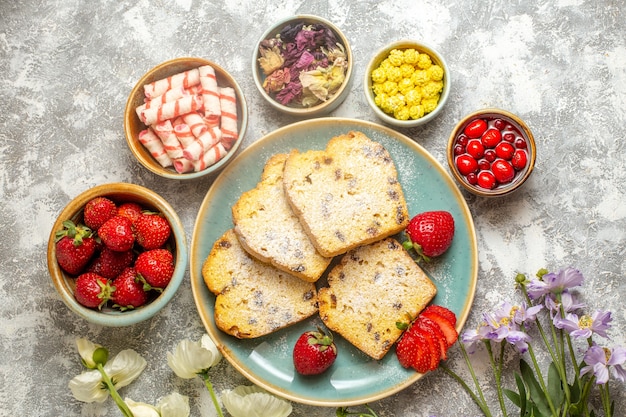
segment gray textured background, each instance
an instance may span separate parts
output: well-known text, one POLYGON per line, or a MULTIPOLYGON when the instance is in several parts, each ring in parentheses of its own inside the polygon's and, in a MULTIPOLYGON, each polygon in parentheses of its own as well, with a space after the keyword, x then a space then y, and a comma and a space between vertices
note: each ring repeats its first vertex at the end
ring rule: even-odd
MULTIPOLYGON (((149 363, 141 377, 121 394, 148 403, 175 390, 190 396, 193 416, 216 415, 199 379, 193 383, 175 378, 165 363, 165 354, 182 338, 198 339, 204 331, 195 308, 187 275, 176 297, 162 313, 142 324, 122 329, 103 328, 77 319, 63 304, 51 284, 46 267, 46 242, 55 217, 73 196, 97 184, 122 180, 150 187, 174 204, 190 238, 198 207, 211 183, 211 178, 182 182, 163 179, 150 173, 133 159, 123 137, 122 119, 127 94, 146 70, 165 60, 181 56, 198 56, 213 60, 233 73, 246 93, 251 115, 244 147, 276 128, 295 121, 266 107, 255 88, 250 70, 253 46, 265 29, 278 19, 297 13, 319 14, 340 26, 353 44, 356 78, 349 98, 332 115, 377 121, 363 99, 362 72, 372 53, 386 43, 406 37, 424 40, 439 49, 452 69, 453 84, 450 100, 442 115, 424 128, 401 131, 420 143, 444 164, 446 138, 458 119, 470 111, 489 106, 501 107, 520 115, 532 128, 540 150, 535 173, 522 190, 510 197, 488 200, 467 196, 477 230, 480 266, 476 300, 467 326, 477 325, 481 312, 506 299, 514 299, 512 280, 517 271, 533 273, 542 266, 555 269, 571 265, 580 268, 587 278, 585 301, 593 308, 609 308, 615 313, 610 346, 626 344, 625 284, 626 174, 625 166, 626 96, 626 10, 622 0, 541 0, 534 2, 494 0, 302 1, 155 1, 2 1, 0 3, 0 225, 3 237, 0 241, 0 319, 0 416, 119 416, 113 403, 85 404, 75 401, 66 386, 69 379, 81 371, 74 345, 75 337, 87 337, 117 352, 125 347, 136 349, 149 363)), ((381 416, 474 416, 480 414, 467 395, 440 372, 435 372, 397 395, 372 404, 381 416)), ((214 374, 217 392, 245 382, 224 360, 214 374)), ((293 416, 333 416, 334 410, 294 404, 293 416)), ((626 415, 624 384, 613 383, 617 416, 626 415)), ((453 351, 451 366, 460 367, 459 351, 453 351)), ((479 365, 479 378, 489 384, 484 367, 479 365)))

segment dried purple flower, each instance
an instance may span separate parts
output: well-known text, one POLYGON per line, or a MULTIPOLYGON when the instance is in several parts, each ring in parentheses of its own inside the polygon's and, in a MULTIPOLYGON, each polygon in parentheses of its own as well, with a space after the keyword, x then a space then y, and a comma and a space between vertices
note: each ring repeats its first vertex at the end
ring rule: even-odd
POLYGON ((581 285, 584 279, 583 275, 578 270, 571 267, 569 267, 556 273, 548 273, 543 275, 541 279, 532 279, 527 285, 528 294, 531 298, 536 299, 542 296, 550 293, 557 294, 563 293, 566 289, 575 287, 581 285))
POLYGON ((610 311, 596 311, 591 316, 585 315, 579 316, 569 312, 564 319, 559 314, 553 320, 555 328, 564 329, 569 332, 571 336, 578 338, 590 338, 594 332, 595 333, 603 337, 607 338, 606 330, 610 328, 609 324, 612 320, 610 311))
POLYGON ((626 348, 618 347, 612 349, 600 347, 596 345, 591 345, 585 354, 583 359, 586 364, 580 371, 581 376, 593 371, 597 384, 604 384, 608 381, 609 375, 609 370, 611 367, 616 378, 623 382, 626 380, 626 373, 622 365, 626 362, 626 348))

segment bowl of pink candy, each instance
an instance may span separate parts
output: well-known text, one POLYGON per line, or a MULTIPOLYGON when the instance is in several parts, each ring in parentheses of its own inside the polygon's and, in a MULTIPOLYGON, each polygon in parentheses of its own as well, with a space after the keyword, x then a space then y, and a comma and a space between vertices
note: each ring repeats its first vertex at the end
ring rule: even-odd
POLYGON ((261 95, 273 108, 291 116, 304 117, 314 117, 324 115, 336 109, 345 99, 349 93, 352 81, 353 60, 351 48, 345 35, 332 23, 320 17, 309 15, 297 15, 278 21, 263 34, 254 49, 252 63, 252 72, 255 84, 261 95))
POLYGON ((164 62, 151 69, 141 77, 132 90, 127 101, 124 116, 124 127, 127 143, 132 153, 145 168, 163 177, 174 179, 191 179, 218 172, 230 161, 240 146, 247 128, 248 110, 243 92, 232 75, 215 63, 201 58, 183 57, 164 62))
POLYGON ((470 113, 460 120, 450 135, 447 148, 447 157, 450 170, 457 181, 464 189, 479 196, 492 197, 507 195, 520 188, 530 176, 534 168, 536 157, 536 146, 532 132, 523 120, 508 111, 492 108, 487 108, 470 113))

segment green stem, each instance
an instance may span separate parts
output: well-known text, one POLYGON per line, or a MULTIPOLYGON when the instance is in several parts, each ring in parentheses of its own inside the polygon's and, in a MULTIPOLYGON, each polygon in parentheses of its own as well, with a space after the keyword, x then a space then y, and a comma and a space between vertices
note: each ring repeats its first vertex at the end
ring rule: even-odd
POLYGON ((543 392, 546 393, 546 398, 551 411, 553 415, 557 415, 556 409, 548 392, 543 375, 540 369, 539 364, 534 353, 534 350, 530 344, 528 346, 528 352, 533 364, 538 381, 541 387, 543 392))
POLYGON ((601 385, 600 388, 601 395, 603 407, 605 412, 605 417, 612 417, 611 408, 611 402, 609 388, 609 382, 608 379, 606 383, 601 385))
POLYGON ((504 401, 501 382, 503 362, 504 352, 504 344, 501 343, 500 355, 497 364, 492 351, 491 343, 487 340, 486 345, 492 367, 493 368, 496 381, 497 394, 500 406, 504 417, 508 416, 504 401))
POLYGON ((470 370, 478 389, 480 394, 480 398, 474 393, 463 379, 457 374, 446 366, 445 364, 441 363, 440 368, 459 383, 471 397, 473 400, 479 407, 485 416, 486 417, 492 417, 491 413, 482 394, 482 391, 478 385, 476 378, 475 378, 473 370, 470 370))
POLYGON ((134 417, 132 412, 127 405, 123 400, 117 391, 113 383, 110 378, 105 371, 102 364, 98 363, 97 368, 101 375, 103 380, 107 387, 108 391, 122 413, 126 417, 134 417))
POLYGON ((202 372, 198 374, 203 380, 206 387, 210 394, 213 403, 215 408, 217 411, 219 417, 224 417, 223 413, 219 404, 209 377, 208 372, 202 372))

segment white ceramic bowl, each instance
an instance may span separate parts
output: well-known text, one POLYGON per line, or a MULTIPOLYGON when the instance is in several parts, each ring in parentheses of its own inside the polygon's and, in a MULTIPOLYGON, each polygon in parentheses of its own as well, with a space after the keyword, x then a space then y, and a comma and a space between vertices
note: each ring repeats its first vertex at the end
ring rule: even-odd
POLYGON ((312 117, 321 116, 329 113, 338 107, 346 98, 350 91, 350 87, 352 83, 353 59, 351 48, 348 40, 338 27, 329 21, 320 17, 309 15, 296 15, 276 22, 273 26, 266 30, 260 38, 255 47, 252 58, 252 72, 256 87, 263 98, 269 103, 271 107, 284 113, 292 116, 303 117, 312 117), (295 102, 287 104, 283 104, 276 100, 275 93, 269 94, 264 88, 264 84, 266 76, 258 61, 262 56, 260 51, 260 47, 263 41, 269 39, 274 39, 288 25, 294 26, 299 24, 310 25, 323 25, 333 32, 338 42, 342 44, 345 50, 345 60, 346 64, 344 80, 340 87, 331 95, 326 100, 311 106, 304 106, 295 102))
MULTIPOLYGON (((419 126, 428 123, 440 114, 448 99, 450 93, 451 83, 450 71, 446 62, 442 55, 433 48, 425 43, 412 40, 401 40, 392 43, 382 48, 376 52, 370 60, 365 71, 363 83, 365 96, 368 103, 378 118, 384 122, 391 125, 404 128, 409 128, 419 126), (384 60, 388 58, 391 52, 395 50, 404 51, 408 49, 413 49, 420 53, 430 56, 432 64, 436 64, 443 69, 443 76, 442 80, 443 84, 436 107, 431 111, 418 118, 410 118, 403 120, 395 117, 393 113, 386 113, 376 102, 374 87, 374 82, 372 78, 372 72, 378 68, 384 60)), ((407 102, 405 95, 401 94, 403 102, 407 102)), ((395 91, 392 95, 396 95, 395 91)))

